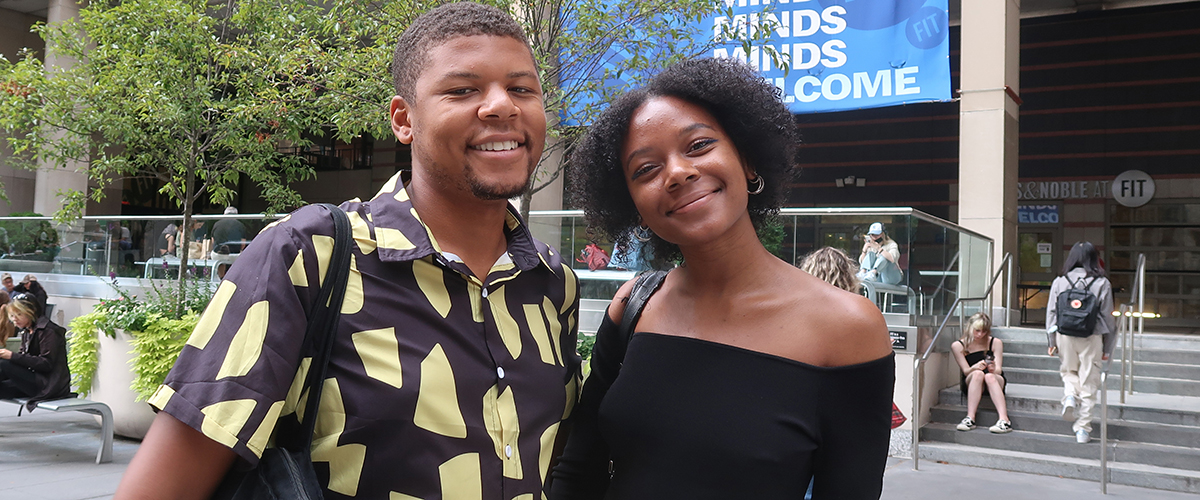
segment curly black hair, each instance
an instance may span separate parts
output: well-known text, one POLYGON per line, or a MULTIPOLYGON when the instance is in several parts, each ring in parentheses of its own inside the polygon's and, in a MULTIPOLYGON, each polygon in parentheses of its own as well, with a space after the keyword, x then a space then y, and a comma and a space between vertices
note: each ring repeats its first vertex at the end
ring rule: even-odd
MULTIPOLYGON (((645 87, 624 94, 599 116, 569 157, 570 197, 576 207, 584 210, 590 227, 623 247, 627 245, 633 229, 641 224, 641 218, 630 195, 620 157, 633 115, 646 102, 657 97, 675 97, 699 106, 715 117, 748 165, 765 181, 765 189, 759 194, 749 196, 748 211, 756 229, 775 215, 786 200, 789 183, 796 177, 795 155, 799 144, 799 133, 789 109, 780 101, 780 91, 746 64, 732 59, 710 58, 682 62, 666 69, 651 79, 645 87)), ((679 247, 654 235, 648 243, 657 259, 679 259, 679 247)))
MULTIPOLYGON (((507 13, 497 8, 472 2, 456 2, 442 5, 420 15, 408 26, 398 40, 394 51, 391 71, 396 94, 409 101, 413 101, 415 84, 426 64, 428 52, 434 47, 451 39, 464 36, 486 35, 513 38, 529 47, 529 42, 521 26, 507 13)), ((531 59, 533 54, 530 48, 531 59)))

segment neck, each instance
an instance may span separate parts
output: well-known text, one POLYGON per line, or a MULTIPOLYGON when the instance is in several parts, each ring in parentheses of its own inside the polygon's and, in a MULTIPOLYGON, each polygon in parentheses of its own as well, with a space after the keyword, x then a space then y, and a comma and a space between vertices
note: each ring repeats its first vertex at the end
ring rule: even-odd
POLYGON ((459 256, 477 277, 485 277, 491 266, 507 248, 504 227, 507 210, 507 200, 482 200, 469 193, 462 193, 447 186, 438 184, 436 180, 420 174, 421 170, 414 165, 412 180, 407 188, 413 206, 436 239, 442 250, 459 256))
POLYGON ((781 276, 775 266, 784 263, 767 251, 758 238, 748 216, 736 223, 727 236, 704 244, 681 248, 686 263, 680 270, 680 277, 686 282, 685 293, 698 296, 717 296, 763 289, 765 284, 781 276))

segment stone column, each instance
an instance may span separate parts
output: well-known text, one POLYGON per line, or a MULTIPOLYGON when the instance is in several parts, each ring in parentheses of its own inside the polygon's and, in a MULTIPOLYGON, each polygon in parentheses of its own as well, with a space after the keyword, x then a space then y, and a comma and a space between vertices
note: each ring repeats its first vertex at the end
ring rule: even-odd
MULTIPOLYGON (((960 159, 958 203, 959 224, 992 238, 996 242, 991 267, 996 270, 1006 252, 1016 253, 1019 110, 1016 97, 1019 93, 1019 60, 1020 0, 973 0, 962 2, 961 46, 960 159)), ((974 278, 964 291, 982 292, 990 277, 981 264, 964 270, 974 278)), ((994 306, 1003 304, 1003 293, 997 293, 994 306)), ((1003 289, 998 282, 996 292, 1003 289)), ((994 318, 999 324, 1004 318, 994 318)))
MULTIPOLYGON (((72 161, 63 168, 45 162, 39 166, 36 176, 34 195, 34 211, 46 215, 51 215, 61 207, 62 203, 58 191, 75 190, 87 193, 88 181, 86 174, 80 170, 86 165, 72 161)), ((75 0, 50 0, 47 21, 50 26, 77 17, 81 7, 75 0)), ((75 64, 73 59, 57 55, 51 46, 46 47, 45 66, 48 73, 55 68, 69 68, 75 64)))

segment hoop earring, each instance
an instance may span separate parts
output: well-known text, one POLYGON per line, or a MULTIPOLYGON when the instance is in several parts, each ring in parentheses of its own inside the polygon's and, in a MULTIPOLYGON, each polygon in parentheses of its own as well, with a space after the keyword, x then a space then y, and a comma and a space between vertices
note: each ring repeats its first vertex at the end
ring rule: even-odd
POLYGON ((653 233, 647 226, 642 225, 635 228, 632 232, 634 238, 643 243, 648 242, 652 239, 653 233))
POLYGON ((761 193, 765 187, 765 180, 760 175, 756 175, 756 177, 748 182, 748 186, 751 185, 755 185, 754 189, 748 189, 748 193, 752 195, 756 195, 761 193))

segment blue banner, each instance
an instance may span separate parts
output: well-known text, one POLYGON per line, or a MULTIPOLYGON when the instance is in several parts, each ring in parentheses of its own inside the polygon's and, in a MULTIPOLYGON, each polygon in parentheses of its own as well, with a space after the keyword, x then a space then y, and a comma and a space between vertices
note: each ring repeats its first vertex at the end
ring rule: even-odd
POLYGON ((711 56, 742 59, 755 67, 782 90, 785 101, 794 113, 812 113, 887 106, 907 103, 951 100, 947 0, 784 0, 773 3, 768 0, 721 0, 733 16, 727 12, 702 20, 699 27, 718 37, 723 25, 774 28, 769 46, 779 53, 790 55, 790 70, 787 74, 773 63, 768 52, 761 47, 752 47, 748 55, 740 42, 717 46, 711 56))

